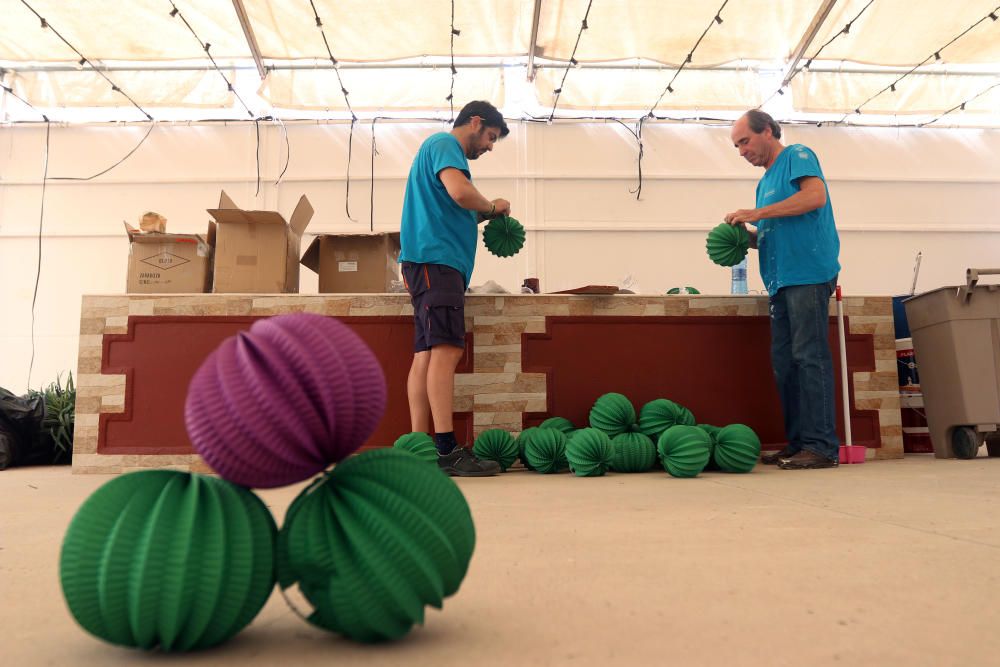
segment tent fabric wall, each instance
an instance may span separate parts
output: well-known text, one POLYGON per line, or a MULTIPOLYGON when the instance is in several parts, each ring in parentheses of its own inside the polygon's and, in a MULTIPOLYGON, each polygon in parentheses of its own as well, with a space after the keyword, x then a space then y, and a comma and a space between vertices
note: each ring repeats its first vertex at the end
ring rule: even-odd
MULTIPOLYGON (((311 3, 289 0, 241 0, 267 73, 260 104, 295 109, 341 110, 344 105, 329 54, 343 64, 373 64, 377 70, 354 76, 362 107, 417 110, 440 107, 440 72, 450 72, 451 58, 456 57, 456 86, 467 86, 470 96, 492 91, 491 76, 468 66, 467 58, 477 58, 522 78, 542 108, 551 108, 558 69, 534 77, 526 62, 556 64, 575 59, 581 67, 568 72, 561 106, 607 112, 649 109, 660 92, 650 82, 685 65, 663 108, 707 110, 741 108, 762 101, 749 91, 754 75, 783 77, 829 0, 733 0, 725 4, 681 0, 636 0, 592 3, 588 0, 538 0, 537 36, 531 42, 536 0, 314 0, 320 30, 311 3), (663 68, 641 73, 609 74, 590 65, 629 62, 663 68), (405 90, 398 100, 378 99, 375 89, 390 90, 397 85, 405 90), (403 60, 423 66, 420 75, 390 66, 403 60), (288 67, 313 66, 317 74, 290 73, 288 67)), ((229 103, 237 117, 246 117, 219 78, 214 87, 175 71, 178 65, 214 71, 205 48, 223 68, 254 66, 253 55, 232 0, 90 0, 86 2, 31 0, 28 4, 47 22, 48 30, 25 3, 10 2, 0 26, 0 69, 8 71, 5 83, 32 104, 41 108, 127 106, 122 96, 109 96, 107 82, 51 68, 74 69, 81 57, 55 35, 56 29, 91 63, 84 68, 151 69, 152 73, 118 72, 112 77, 124 92, 153 106, 208 107, 229 103)), ((989 17, 997 12, 996 0, 876 0, 837 0, 796 65, 800 68, 823 47, 819 62, 836 71, 813 75, 803 69, 792 82, 790 113, 851 113, 890 73, 880 74, 877 68, 922 66, 897 94, 883 95, 865 111, 874 114, 933 114, 943 112, 988 89, 988 77, 954 78, 961 68, 986 67, 986 73, 1000 76, 1000 22, 989 17), (875 67, 875 72, 852 74, 843 64, 875 67)), ((966 110, 971 113, 1000 114, 995 96, 984 96, 966 110)))

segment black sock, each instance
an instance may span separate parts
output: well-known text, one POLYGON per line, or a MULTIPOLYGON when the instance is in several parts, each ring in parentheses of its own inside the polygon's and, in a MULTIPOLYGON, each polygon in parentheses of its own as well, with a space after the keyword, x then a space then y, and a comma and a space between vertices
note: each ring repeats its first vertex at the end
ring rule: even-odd
POLYGON ((455 439, 454 432, 448 432, 444 433, 435 433, 434 438, 436 447, 440 455, 446 455, 452 452, 455 447, 457 447, 457 442, 455 439))

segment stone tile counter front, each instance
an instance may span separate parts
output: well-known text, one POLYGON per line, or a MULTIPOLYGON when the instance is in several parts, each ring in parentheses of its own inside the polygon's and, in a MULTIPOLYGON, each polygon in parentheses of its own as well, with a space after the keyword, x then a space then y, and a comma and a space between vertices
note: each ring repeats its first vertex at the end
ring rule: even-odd
MULTIPOLYGON (((477 434, 494 427, 516 433, 551 416, 567 417, 578 426, 586 426, 590 407, 599 395, 613 391, 627 395, 638 409, 653 398, 669 398, 690 408, 700 424, 746 423, 758 433, 766 449, 778 449, 784 442, 781 414, 769 359, 768 301, 764 296, 514 295, 468 295, 466 301, 466 350, 456 375, 456 436, 470 445, 477 434)), ((84 296, 81 322, 73 469, 77 472, 118 472, 158 466, 207 472, 204 462, 194 453, 184 430, 183 407, 189 380, 203 360, 223 339, 249 327, 258 318, 303 311, 337 317, 350 326, 372 347, 385 372, 389 395, 385 417, 365 447, 388 446, 409 428, 405 384, 413 349, 412 309, 406 294, 362 295, 135 295, 84 296)), ((855 444, 868 446, 868 458, 898 458, 903 454, 891 297, 854 297, 845 299, 852 432, 855 444)), ((838 428, 843 433, 835 305, 831 301, 830 336, 834 351, 838 428)))

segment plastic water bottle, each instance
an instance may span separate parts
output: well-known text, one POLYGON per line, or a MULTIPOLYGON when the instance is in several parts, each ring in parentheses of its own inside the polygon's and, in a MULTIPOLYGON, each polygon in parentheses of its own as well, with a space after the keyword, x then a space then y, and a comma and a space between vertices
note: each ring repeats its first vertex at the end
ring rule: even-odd
POLYGON ((747 257, 740 262, 732 267, 731 290, 731 294, 748 294, 747 273, 747 257))

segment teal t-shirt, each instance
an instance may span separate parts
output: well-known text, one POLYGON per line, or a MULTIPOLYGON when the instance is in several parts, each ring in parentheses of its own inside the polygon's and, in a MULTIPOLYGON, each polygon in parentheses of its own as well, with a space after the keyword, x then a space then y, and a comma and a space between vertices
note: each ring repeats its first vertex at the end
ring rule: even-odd
POLYGON ((762 279, 769 295, 773 296, 783 287, 795 285, 818 284, 832 280, 841 271, 838 259, 840 244, 835 225, 830 197, 818 159, 810 148, 800 144, 786 146, 758 183, 756 193, 756 206, 759 208, 785 200, 800 190, 799 179, 811 176, 822 179, 827 192, 827 202, 820 208, 798 216, 764 219, 757 222, 759 261, 762 279))
POLYGON ((468 162, 459 141, 449 132, 439 132, 424 141, 414 159, 407 181, 402 212, 399 261, 440 264, 454 268, 464 275, 466 288, 470 283, 477 245, 477 217, 475 212, 463 208, 454 201, 439 178, 440 171, 454 167, 471 179, 468 162))

